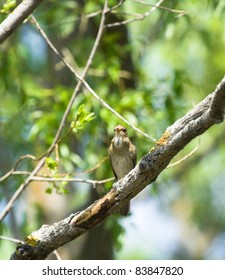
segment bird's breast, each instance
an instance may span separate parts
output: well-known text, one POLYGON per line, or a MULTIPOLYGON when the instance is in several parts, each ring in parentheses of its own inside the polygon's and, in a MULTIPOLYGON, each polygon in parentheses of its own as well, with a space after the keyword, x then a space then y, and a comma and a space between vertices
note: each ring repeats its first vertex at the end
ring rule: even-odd
POLYGON ((117 152, 115 156, 111 157, 111 161, 114 171, 116 174, 118 180, 122 178, 133 169, 133 160, 131 156, 127 153, 121 153, 117 152))

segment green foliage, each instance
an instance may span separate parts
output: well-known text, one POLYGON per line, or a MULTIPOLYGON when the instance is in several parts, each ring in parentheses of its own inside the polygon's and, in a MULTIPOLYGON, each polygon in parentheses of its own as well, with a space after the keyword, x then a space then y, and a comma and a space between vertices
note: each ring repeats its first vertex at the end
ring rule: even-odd
POLYGON ((3 8, 1 10, 0 8, 0 13, 4 13, 8 14, 9 13, 16 7, 17 1, 15 0, 8 0, 3 4, 3 8))
POLYGON ((54 183, 53 184, 48 186, 48 188, 44 191, 48 194, 52 194, 54 190, 57 194, 62 195, 68 195, 69 193, 68 189, 66 188, 67 184, 68 184, 66 180, 63 182, 62 182, 59 184, 58 185, 54 183))
POLYGON ((79 130, 82 130, 86 124, 87 123, 93 120, 95 117, 93 112, 91 113, 89 113, 86 109, 84 104, 81 104, 78 108, 76 115, 75 121, 72 121, 71 126, 71 127, 75 133, 79 130))
POLYGON ((48 168, 51 172, 53 175, 57 172, 58 168, 58 163, 57 161, 52 159, 52 158, 47 157, 46 160, 46 164, 48 168))
MULTIPOLYGON (((185 10, 189 13, 185 17, 160 8, 142 20, 112 28, 105 28, 103 36, 86 79, 95 92, 113 108, 130 122, 155 138, 160 137, 164 130, 213 90, 224 73, 225 56, 224 45, 225 10, 223 1, 171 1, 164 4, 173 9, 185 10)), ((52 52, 33 26, 28 22, 0 46, 0 159, 1 175, 11 169, 19 156, 30 153, 38 157, 44 154, 52 143, 77 82, 74 77, 52 52), (39 53, 34 52, 39 49, 39 53)), ((211 240, 224 230, 224 203, 221 199, 223 193, 224 169, 224 157, 225 153, 223 129, 215 128, 201 138, 200 148, 193 156, 171 169, 165 170, 149 192, 159 203, 161 212, 168 211, 173 215, 180 218, 186 229, 195 226, 211 240), (170 189, 175 189, 171 198, 170 189)), ((78 174, 97 165, 105 157, 113 134, 113 127, 122 121, 96 100, 86 89, 82 88, 76 97, 71 111, 65 123, 58 149, 59 161, 54 159, 54 152, 46 160, 46 166, 53 178, 63 173, 65 178, 78 174)), ((101 15, 98 11, 102 8, 104 1, 74 1, 44 1, 35 13, 37 19, 56 47, 75 68, 78 72, 85 66, 97 33, 101 15)), ((65 182, 39 185, 39 192, 48 192, 49 205, 54 194, 71 194, 64 197, 66 206, 63 210, 54 209, 60 211, 60 218, 76 208, 83 208, 90 204, 89 197, 90 185, 65 182)), ((107 23, 117 22, 128 18, 129 13, 143 13, 152 8, 132 1, 125 1, 120 9, 107 17, 107 23)), ((32 207, 32 203, 22 194, 20 202, 15 204, 15 212, 20 212, 20 218, 16 218, 17 231, 21 233, 26 232, 34 210, 27 211, 21 205, 32 207)), ((127 228, 121 226, 120 219, 116 216, 107 221, 107 226, 112 230, 114 247, 119 250, 123 244, 127 228)), ((3 205, 12 196, 20 183, 24 181, 24 176, 14 176, 3 183, 0 189, 0 198, 3 205)), ((128 132, 137 148, 139 159, 150 150, 152 143, 128 127, 128 132)), ((104 179, 113 176, 109 161, 105 162, 92 172, 78 175, 95 180, 104 179)), ((17 2, 7 0, 2 4, 1 13, 9 13, 15 6, 17 2)), ((38 210, 34 204, 32 208, 41 213, 35 226, 47 222, 40 220, 49 210, 44 207, 38 210)), ((196 147, 195 141, 183 150, 177 158, 178 161, 196 147)), ((18 167, 29 172, 33 169, 33 163, 24 162, 18 167)), ((8 226, 12 234, 15 227, 13 219, 8 226)), ((104 185, 104 192, 113 187, 111 183, 104 185)), ((109 1, 110 8, 119 2, 115 1, 109 1)), ((192 258, 196 257, 196 252, 192 252, 192 258)), ((27 188, 28 197, 31 190, 27 188)), ((45 169, 39 172, 45 174, 45 169)), ((150 257, 154 257, 152 250, 150 257)), ((1 15, 2 20, 6 15, 1 15)))

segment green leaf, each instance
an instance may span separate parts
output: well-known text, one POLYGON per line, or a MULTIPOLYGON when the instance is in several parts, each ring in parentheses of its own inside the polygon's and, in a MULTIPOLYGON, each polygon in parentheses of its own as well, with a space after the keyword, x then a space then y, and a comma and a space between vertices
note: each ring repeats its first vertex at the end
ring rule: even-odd
POLYGON ((17 1, 15 0, 7 0, 5 4, 3 5, 3 9, 0 11, 3 13, 9 13, 10 11, 14 9, 17 3, 17 1))
POLYGON ((62 182, 58 187, 57 185, 57 194, 60 194, 65 195, 69 194, 69 192, 67 188, 64 186, 66 186, 68 182, 66 181, 62 182))
POLYGON ((52 192, 52 187, 48 187, 45 191, 46 193, 51 194, 52 192))
POLYGON ((71 128, 73 128, 73 131, 76 132, 79 130, 82 130, 84 128, 85 124, 91 121, 95 118, 94 114, 92 111, 91 113, 87 111, 84 104, 81 104, 78 108, 76 116, 76 120, 71 122, 71 128))
POLYGON ((46 164, 49 170, 54 174, 57 172, 58 164, 58 162, 51 158, 46 158, 46 164))

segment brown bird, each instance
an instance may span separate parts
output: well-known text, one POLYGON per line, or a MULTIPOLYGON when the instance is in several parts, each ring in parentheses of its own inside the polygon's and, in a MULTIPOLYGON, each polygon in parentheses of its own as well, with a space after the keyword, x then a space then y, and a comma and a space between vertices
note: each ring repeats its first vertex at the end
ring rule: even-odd
MULTIPOLYGON (((135 146, 132 143, 128 136, 127 129, 121 125, 117 125, 114 129, 114 136, 111 142, 108 152, 111 164, 115 177, 117 181, 124 177, 127 174, 135 167, 137 159, 137 155, 135 146)), ((120 209, 120 214, 125 216, 128 215, 130 208, 130 203, 128 203, 120 209)))

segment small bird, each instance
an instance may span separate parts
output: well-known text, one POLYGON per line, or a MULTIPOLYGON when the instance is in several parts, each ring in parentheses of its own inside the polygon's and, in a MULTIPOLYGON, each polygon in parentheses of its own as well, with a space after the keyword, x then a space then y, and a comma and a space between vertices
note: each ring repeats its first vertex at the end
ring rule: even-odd
MULTIPOLYGON (((132 143, 128 136, 127 129, 121 125, 117 125, 114 129, 114 136, 111 142, 111 144, 109 148, 108 153, 110 160, 111 166, 113 170, 115 177, 117 181, 124 177, 127 174, 135 167, 137 159, 137 155, 135 146, 132 143)), ((128 203, 120 209, 120 214, 124 216, 128 216, 130 209, 130 203, 128 203)))

